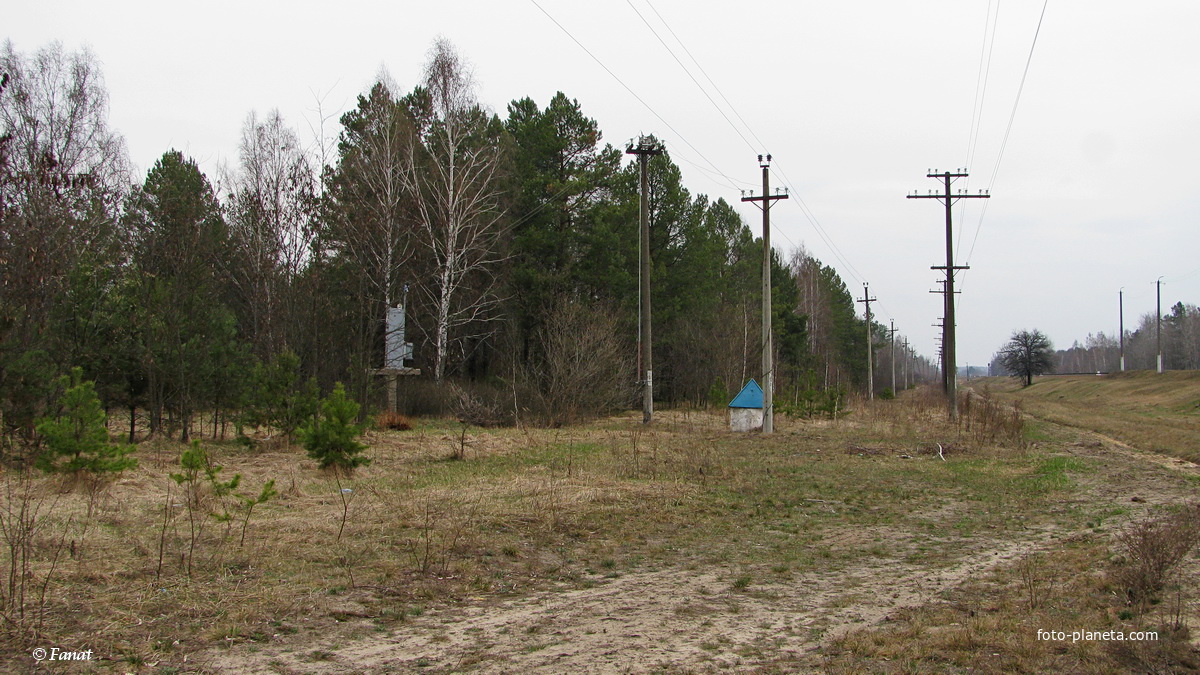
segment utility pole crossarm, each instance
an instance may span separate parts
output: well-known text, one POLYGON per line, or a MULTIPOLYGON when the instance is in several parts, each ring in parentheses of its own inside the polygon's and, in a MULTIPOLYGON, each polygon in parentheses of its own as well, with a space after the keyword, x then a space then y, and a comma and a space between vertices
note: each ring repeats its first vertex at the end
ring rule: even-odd
POLYGON ((745 202, 771 201, 790 198, 787 193, 777 193, 777 194, 766 196, 756 196, 742 197, 740 201, 745 202))

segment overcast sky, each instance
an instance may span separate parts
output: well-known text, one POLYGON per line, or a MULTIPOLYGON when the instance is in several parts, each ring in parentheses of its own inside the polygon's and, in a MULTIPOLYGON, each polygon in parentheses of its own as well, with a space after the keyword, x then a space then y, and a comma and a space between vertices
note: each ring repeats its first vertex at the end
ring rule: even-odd
POLYGON ((966 200, 956 211, 956 263, 972 266, 960 276, 958 361, 982 366, 1015 329, 1040 328, 1061 348, 1098 331, 1116 334, 1119 289, 1124 286, 1127 328, 1155 306, 1155 280, 1163 276, 1163 305, 1200 302, 1200 202, 1196 159, 1200 144, 1200 4, 1194 0, 1049 0, 1030 62, 1031 49, 1045 0, 804 0, 789 2, 674 0, 486 0, 430 2, 120 2, 37 0, 6 7, 4 29, 18 51, 28 53, 55 39, 72 51, 88 45, 100 61, 110 94, 111 125, 125 136, 133 161, 142 173, 168 148, 184 150, 214 179, 220 162, 233 164, 245 115, 277 108, 309 140, 319 128, 318 101, 327 116, 326 134, 337 134, 337 119, 385 68, 404 91, 415 84, 434 38, 445 35, 473 67, 481 101, 504 117, 510 100, 530 96, 543 106, 561 89, 598 122, 606 140, 620 146, 642 132, 664 139, 690 191, 735 202, 750 225, 760 232, 760 212, 739 202, 740 190, 762 185, 756 154, 771 152, 773 185, 789 185, 793 197, 772 209, 773 243, 786 253, 800 245, 838 270, 856 298, 869 281, 878 320, 894 323, 924 355, 935 354, 935 322, 943 311, 932 266, 945 264, 944 210, 936 200, 909 200, 906 194, 939 188, 926 170, 969 168, 969 191, 990 188, 991 200, 966 200), (1010 131, 1009 122, 1028 60, 1028 73, 1010 131))

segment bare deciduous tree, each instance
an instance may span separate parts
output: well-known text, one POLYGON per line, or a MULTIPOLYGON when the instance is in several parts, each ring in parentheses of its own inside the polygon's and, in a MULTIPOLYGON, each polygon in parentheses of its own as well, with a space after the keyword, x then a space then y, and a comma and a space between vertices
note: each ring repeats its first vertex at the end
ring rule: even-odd
MULTIPOLYGON (((313 262, 336 274, 320 276, 340 288, 339 296, 328 308, 348 324, 350 340, 342 336, 339 341, 352 347, 342 352, 349 360, 337 370, 349 369, 357 374, 353 386, 360 400, 366 395, 368 370, 382 366, 381 350, 384 342, 386 310, 401 301, 404 284, 411 279, 410 265, 416 244, 408 173, 413 164, 408 155, 413 149, 414 126, 406 104, 394 96, 395 86, 384 71, 367 94, 359 96, 358 107, 342 116, 343 129, 338 146, 339 160, 325 185, 329 207, 326 235, 318 241, 319 258, 313 262)), ((325 298, 334 287, 321 290, 325 298)), ((334 343, 324 340, 320 343, 331 348, 334 343)))
POLYGON ((68 54, 55 42, 30 55, 19 54, 8 40, 0 53, 0 71, 7 81, 0 96, 0 208, 0 294, 0 303, 16 308, 15 323, 33 333, 40 329, 49 305, 67 273, 85 252, 97 250, 111 233, 117 204, 130 185, 130 173, 123 139, 107 127, 108 97, 96 59, 88 50, 68 54))
POLYGON ((369 283, 386 306, 393 306, 400 297, 405 266, 413 254, 412 220, 409 214, 409 191, 412 181, 413 122, 404 105, 394 97, 395 85, 384 71, 367 96, 360 96, 358 109, 343 117, 345 127, 340 144, 340 164, 333 189, 336 200, 343 206, 337 226, 340 233, 338 242, 364 270, 369 283))
POLYGON ((1049 339, 1037 329, 1031 331, 1023 330, 1014 332, 1008 343, 999 352, 998 361, 1008 374, 1023 380, 1026 386, 1031 385, 1034 376, 1053 372, 1053 348, 1049 339))
POLYGON ((240 146, 240 166, 237 173, 227 179, 231 193, 226 202, 231 238, 239 256, 230 279, 240 294, 247 321, 245 328, 263 359, 277 352, 288 342, 285 323, 295 311, 291 289, 308 259, 315 234, 315 178, 307 157, 294 130, 286 126, 278 110, 272 110, 263 121, 252 112, 246 119, 240 146))
POLYGON ((407 155, 410 164, 405 174, 418 211, 421 235, 432 261, 432 275, 420 286, 433 305, 434 379, 443 380, 451 342, 465 338, 455 332, 463 326, 489 319, 498 301, 494 268, 502 259, 498 244, 504 229, 499 175, 502 162, 501 129, 500 121, 481 108, 475 98, 473 81, 466 67, 449 42, 440 38, 434 45, 425 70, 424 87, 412 96, 421 133, 412 139, 419 146, 407 155))

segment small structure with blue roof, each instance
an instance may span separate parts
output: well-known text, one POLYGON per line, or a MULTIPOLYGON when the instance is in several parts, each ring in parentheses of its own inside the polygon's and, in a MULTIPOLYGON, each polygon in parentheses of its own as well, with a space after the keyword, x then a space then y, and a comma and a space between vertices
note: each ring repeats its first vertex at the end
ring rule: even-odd
POLYGON ((762 429, 764 416, 764 392, 754 379, 752 378, 729 404, 731 430, 737 432, 746 432, 762 429))

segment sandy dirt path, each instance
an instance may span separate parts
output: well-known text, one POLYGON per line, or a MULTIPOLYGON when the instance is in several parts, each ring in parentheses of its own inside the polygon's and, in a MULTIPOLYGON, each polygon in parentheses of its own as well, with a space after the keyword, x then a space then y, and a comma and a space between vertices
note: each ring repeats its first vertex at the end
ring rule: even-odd
MULTIPOLYGON (((733 587, 738 571, 720 568, 700 571, 674 569, 631 573, 582 590, 548 591, 500 602, 479 600, 433 610, 379 634, 369 621, 343 623, 315 640, 313 634, 286 636, 264 645, 244 645, 203 655, 192 663, 215 672, 258 673, 343 673, 347 672, 606 673, 693 672, 751 668, 784 656, 819 670, 822 660, 819 647, 848 630, 882 621, 899 607, 920 605, 936 594, 1038 545, 1031 539, 978 551, 936 571, 876 560, 836 573, 796 574, 787 582, 753 583, 741 590, 733 587)), ((1036 540, 1047 535, 1031 531, 1036 540)))

